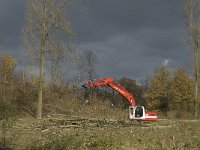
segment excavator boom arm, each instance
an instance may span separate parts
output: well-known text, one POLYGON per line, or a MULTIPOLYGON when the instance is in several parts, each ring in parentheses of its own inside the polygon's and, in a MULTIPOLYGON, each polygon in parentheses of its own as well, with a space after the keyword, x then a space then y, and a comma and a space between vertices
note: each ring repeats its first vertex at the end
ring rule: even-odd
POLYGON ((119 83, 115 82, 113 78, 97 78, 99 79, 91 80, 90 80, 84 83, 83 86, 84 87, 96 87, 106 85, 110 86, 110 87, 119 93, 126 98, 128 102, 129 102, 131 106, 135 107, 135 105, 136 105, 134 96, 127 91, 124 87, 122 87, 119 83))
POLYGON ((127 100, 131 105, 131 106, 135 107, 136 103, 135 105, 135 99, 132 94, 131 94, 124 88, 118 83, 117 82, 114 82, 107 84, 113 89, 119 93, 127 99, 127 100))
POLYGON ((96 87, 106 85, 109 83, 113 82, 113 78, 97 78, 97 79, 86 81, 82 86, 86 88, 89 87, 96 87))

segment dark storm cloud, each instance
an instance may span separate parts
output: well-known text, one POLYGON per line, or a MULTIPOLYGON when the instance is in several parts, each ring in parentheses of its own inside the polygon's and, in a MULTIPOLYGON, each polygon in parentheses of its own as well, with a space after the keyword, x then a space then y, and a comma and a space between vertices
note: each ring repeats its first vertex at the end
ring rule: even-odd
MULTIPOLYGON (((139 79, 151 74, 156 66, 166 63, 173 68, 180 66, 184 67, 189 70, 190 52, 185 47, 180 44, 179 36, 185 35, 184 20, 181 9, 183 5, 183 0, 83 0, 81 3, 89 9, 85 13, 75 8, 71 10, 69 16, 73 30, 77 35, 75 40, 80 50, 93 50, 98 56, 97 72, 100 77, 112 76, 115 77, 127 76, 139 79)), ((4 41, 4 48, 11 52, 14 56, 20 60, 24 60, 21 55, 20 40, 21 29, 24 22, 24 0, 0 0, 0 37, 3 37, 4 41)), ((73 76, 76 72, 74 70, 68 73, 69 76, 73 76)))
POLYGON ((74 29, 79 33, 78 38, 85 41, 88 40, 99 40, 107 38, 116 34, 124 33, 125 32, 136 31, 141 28, 149 28, 164 29, 173 28, 182 25, 183 21, 181 17, 181 12, 182 0, 153 0, 149 1, 145 0, 93 0, 87 0, 87 4, 88 10, 87 12, 81 15, 81 19, 79 13, 77 13, 73 20, 75 22, 74 29))
POLYGON ((187 66, 187 62, 188 61, 184 62, 184 58, 188 59, 187 58, 189 54, 187 50, 183 50, 176 38, 170 35, 169 32, 173 35, 174 31, 168 30, 162 31, 162 33, 155 35, 153 34, 155 31, 151 29, 147 29, 151 32, 147 32, 144 28, 145 31, 139 31, 134 33, 136 34, 131 33, 127 34, 123 34, 116 36, 112 37, 108 40, 94 43, 87 43, 86 45, 82 45, 82 49, 90 49, 95 50, 99 58, 98 68, 98 72, 100 76, 105 76, 103 75, 120 77, 121 76, 126 76, 138 78, 142 78, 147 75, 151 73, 156 66, 163 64, 165 60, 169 59, 169 63, 170 67, 187 66), (162 38, 162 36, 157 40, 158 35, 167 35, 162 38), (172 44, 169 46, 165 47, 165 43, 172 44), (144 39, 140 39, 141 35, 145 37, 144 39), (160 44, 156 45, 157 42, 164 44, 160 44), (146 34, 142 33, 146 31, 146 34), (172 42, 176 40, 176 43, 172 42))
POLYGON ((22 27, 24 20, 24 0, 0 0, 0 38, 4 39, 3 40, 3 42, 4 48, 9 49, 15 49, 15 48, 20 46, 20 36, 22 27))
POLYGON ((189 64, 190 54, 188 50, 182 46, 179 37, 185 34, 186 30, 184 27, 184 18, 182 14, 183 0, 153 0, 149 1, 145 0, 127 0, 123 1, 119 0, 88 0, 88 11, 84 14, 81 15, 80 20, 76 20, 72 19, 72 23, 74 23, 74 28, 77 32, 77 38, 81 49, 87 49, 94 50, 97 54, 99 58, 99 61, 97 69, 100 76, 128 76, 138 78, 142 78, 151 73, 159 65, 164 64, 166 61, 169 66, 174 68, 180 66, 188 69, 189 64))

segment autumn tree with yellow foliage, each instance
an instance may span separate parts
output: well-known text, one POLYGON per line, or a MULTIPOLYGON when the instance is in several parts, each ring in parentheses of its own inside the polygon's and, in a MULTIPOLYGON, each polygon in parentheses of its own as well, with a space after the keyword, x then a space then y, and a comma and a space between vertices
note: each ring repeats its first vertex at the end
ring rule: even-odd
POLYGON ((0 59, 0 81, 1 87, 0 85, 1 92, 1 96, 3 101, 6 101, 7 98, 12 99, 12 94, 7 95, 8 91, 9 93, 13 92, 11 91, 13 83, 13 81, 14 69, 17 63, 15 59, 10 55, 6 54, 7 55, 3 55, 0 59))
POLYGON ((168 68, 165 66, 161 66, 155 70, 155 72, 150 79, 148 85, 148 89, 146 93, 145 92, 144 97, 147 101, 147 104, 148 108, 155 110, 159 110, 164 111, 166 112, 168 108, 169 94, 169 88, 170 84, 169 73, 170 75, 168 68))
POLYGON ((148 90, 147 91, 144 95, 145 100, 146 99, 147 103, 147 107, 155 110, 160 111, 167 113, 167 111, 172 110, 182 111, 194 113, 194 83, 192 79, 188 76, 186 74, 183 68, 177 68, 173 76, 170 76, 170 72, 168 68, 166 66, 162 66, 158 68, 157 68, 155 72, 149 80, 148 90))
POLYGON ((194 111, 194 83, 192 79, 187 76, 185 72, 182 68, 178 68, 175 72, 174 76, 171 82, 171 85, 169 90, 169 94, 171 98, 170 102, 170 108, 171 110, 188 111, 194 111))
POLYGON ((3 55, 0 59, 0 75, 1 79, 6 80, 10 80, 12 78, 14 69, 17 63, 15 59, 10 55, 6 54, 7 55, 3 55))

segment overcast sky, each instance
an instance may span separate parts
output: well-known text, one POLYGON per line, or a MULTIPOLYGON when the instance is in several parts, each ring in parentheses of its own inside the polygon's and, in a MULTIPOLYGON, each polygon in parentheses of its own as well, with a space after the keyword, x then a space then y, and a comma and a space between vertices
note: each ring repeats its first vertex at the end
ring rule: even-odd
MULTIPOLYGON (((95 52, 98 58, 98 62, 96 70, 99 77, 106 77, 110 76, 119 78, 123 76, 134 78, 140 80, 152 74, 155 68, 163 63, 173 69, 179 67, 184 67, 190 74, 191 58, 191 52, 184 46, 183 41, 187 32, 184 22, 184 18, 182 12, 183 0, 86 0, 82 2, 88 9, 85 13, 74 8, 70 13, 70 18, 73 30, 76 34, 75 42, 80 50, 91 50, 95 52)), ((24 23, 24 0, 0 0, 0 36, 3 40, 2 48, 8 53, 12 54, 21 65, 24 57, 20 41, 20 37, 22 26, 24 23)), ((72 77, 75 71, 72 71, 65 75, 72 77)))

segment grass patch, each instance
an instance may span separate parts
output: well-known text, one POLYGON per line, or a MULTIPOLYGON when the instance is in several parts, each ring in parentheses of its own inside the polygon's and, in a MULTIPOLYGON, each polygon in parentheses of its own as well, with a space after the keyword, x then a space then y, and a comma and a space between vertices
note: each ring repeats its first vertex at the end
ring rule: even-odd
POLYGON ((91 135, 91 134, 86 135, 83 133, 81 134, 77 132, 75 133, 69 133, 62 136, 50 134, 48 134, 47 139, 48 139, 47 142, 43 143, 40 142, 42 141, 34 141, 28 148, 28 149, 33 150, 53 150, 57 149, 61 150, 72 149, 80 150, 97 149, 103 149, 101 150, 107 149, 111 149, 115 147, 116 147, 116 145, 115 141, 99 134, 95 134, 91 135))

